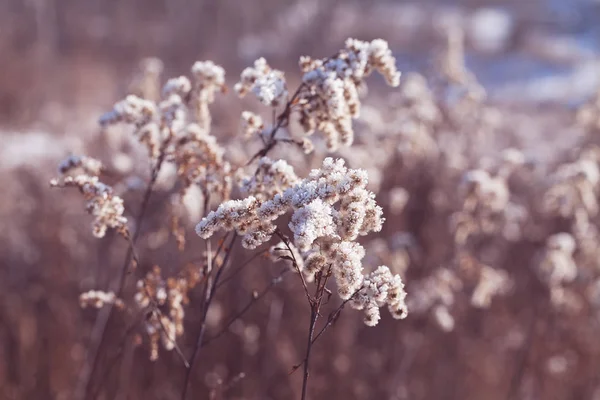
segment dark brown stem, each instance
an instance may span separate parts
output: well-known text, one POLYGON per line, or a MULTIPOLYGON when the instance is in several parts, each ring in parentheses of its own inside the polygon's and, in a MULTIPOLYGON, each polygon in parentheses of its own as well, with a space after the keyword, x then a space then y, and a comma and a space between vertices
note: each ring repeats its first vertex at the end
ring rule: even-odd
POLYGON ((303 379, 301 400, 306 400, 307 388, 309 376, 309 365, 312 347, 314 343, 314 334, 317 320, 320 314, 320 310, 326 289, 327 282, 331 274, 331 267, 330 265, 327 271, 321 271, 316 274, 315 281, 316 285, 315 294, 313 301, 309 301, 311 308, 311 315, 308 333, 306 353, 303 361, 304 365, 303 379))
POLYGON ((354 295, 359 292, 357 291, 349 298, 343 301, 339 307, 331 313, 330 314, 326 323, 317 334, 314 338, 313 340, 313 344, 317 341, 322 334, 337 320, 341 312, 345 306, 349 301, 351 301, 354 296, 354 295))
POLYGON ((309 363, 312 346, 325 331, 330 326, 334 323, 347 302, 351 300, 357 292, 354 293, 350 298, 346 300, 333 312, 329 315, 328 320, 325 325, 316 336, 314 334, 317 320, 320 314, 320 309, 323 303, 324 294, 328 292, 326 285, 328 280, 331 275, 331 265, 325 273, 322 271, 317 274, 316 279, 316 288, 314 301, 310 303, 311 305, 311 318, 310 322, 307 347, 305 357, 301 362, 294 366, 290 372, 291 375, 302 366, 304 366, 303 382, 302 389, 302 399, 305 399, 309 374, 309 363))
POLYGON ((237 238, 237 234, 234 234, 231 240, 224 259, 220 267, 217 271, 213 281, 207 280, 205 291, 205 300, 202 312, 202 317, 200 329, 192 355, 190 359, 190 364, 188 368, 186 368, 186 374, 181 399, 185 400, 188 391, 189 383, 196 361, 199 351, 202 346, 203 339, 206 329, 207 323, 206 325, 208 311, 215 294, 220 277, 225 269, 233 251, 233 246, 237 238))
POLYGON ((311 316, 308 335, 306 351, 304 362, 304 368, 301 399, 304 400, 306 399, 307 387, 309 375, 309 363, 313 341, 313 336, 318 315, 318 308, 317 304, 311 304, 311 316))
POLYGON ((244 262, 231 273, 226 277, 222 279, 221 280, 217 286, 217 288, 219 288, 224 285, 231 280, 238 274, 248 265, 252 263, 252 261, 265 254, 265 252, 259 252, 250 257, 249 259, 244 262))
POLYGON ((282 233, 278 229, 274 232, 282 241, 286 246, 291 256, 293 263, 294 268, 295 268, 299 275, 305 292, 306 297, 311 305, 314 303, 314 299, 310 296, 307 285, 306 280, 303 274, 300 270, 296 259, 289 243, 289 239, 282 233))

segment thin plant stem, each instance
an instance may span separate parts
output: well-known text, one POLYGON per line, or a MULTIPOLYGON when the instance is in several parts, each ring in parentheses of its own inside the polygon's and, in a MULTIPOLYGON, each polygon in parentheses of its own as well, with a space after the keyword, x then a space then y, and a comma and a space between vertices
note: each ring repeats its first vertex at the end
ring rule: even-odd
POLYGON ((269 137, 265 144, 265 147, 253 155, 250 159, 245 165, 249 165, 258 158, 266 156, 276 145, 279 141, 275 137, 278 130, 289 123, 290 116, 292 111, 292 108, 305 85, 304 83, 299 85, 296 91, 291 98, 287 103, 284 109, 281 113, 277 118, 277 122, 270 132, 269 137))
POLYGON ((205 301, 203 309, 200 329, 192 355, 190 359, 190 364, 188 368, 186 368, 186 372, 181 399, 185 400, 188 391, 189 383, 198 355, 199 351, 201 347, 207 324, 207 314, 215 294, 220 277, 225 269, 233 251, 233 246, 237 238, 237 234, 234 234, 231 240, 224 259, 216 273, 213 281, 208 280, 205 289, 205 301))
MULTIPOLYGON (((107 329, 114 317, 114 309, 113 305, 109 305, 104 314, 100 314, 97 319, 92 334, 91 343, 97 345, 92 345, 92 350, 87 354, 92 354, 87 358, 92 360, 91 364, 84 366, 75 394, 75 398, 89 398, 92 378, 99 365, 101 350, 105 345, 107 338, 107 329)), ((160 154, 155 164, 152 168, 150 181, 147 185, 138 214, 135 220, 135 231, 132 237, 128 237, 130 244, 127 249, 124 261, 119 273, 118 285, 116 292, 118 298, 122 295, 125 285, 134 250, 131 244, 135 245, 141 233, 141 226, 147 211, 150 198, 166 155, 166 149, 170 141, 169 138, 162 143, 160 154)))
POLYGON ((331 313, 330 314, 326 323, 325 324, 313 339, 313 344, 317 341, 322 334, 336 321, 340 314, 343 309, 348 302, 351 301, 354 295, 353 296, 342 302, 338 308, 331 313))
POLYGON ((213 336, 203 341, 202 346, 204 346, 222 336, 230 327, 233 323, 244 315, 248 310, 271 290, 271 289, 282 281, 284 275, 290 271, 289 269, 285 269, 276 277, 271 280, 270 284, 266 287, 259 293, 253 293, 251 300, 239 311, 229 318, 227 323, 213 336))
MULTIPOLYGON (((325 324, 313 338, 312 342, 313 346, 321 336, 335 322, 338 318, 341 312, 347 303, 352 300, 352 299, 358 292, 357 290, 351 297, 343 301, 334 311, 329 314, 328 319, 325 324)), ((294 373, 297 369, 304 365, 306 361, 306 358, 300 362, 293 367, 290 374, 294 373)))
POLYGON ((218 288, 224 285, 231 280, 253 261, 261 256, 265 255, 265 252, 258 252, 260 253, 256 253, 247 260, 244 262, 231 273, 226 277, 220 281, 216 288, 218 288))
POLYGON ((282 241, 286 246, 291 256, 293 263, 294 267, 297 271, 301 279, 302 284, 308 301, 312 304, 313 300, 309 293, 309 292, 305 277, 299 267, 296 259, 289 243, 289 239, 277 229, 275 232, 276 234, 282 241))
POLYGON ((92 392, 91 399, 96 399, 100 393, 102 386, 103 382, 107 379, 114 366, 123 352, 127 338, 135 329, 138 325, 142 321, 148 310, 145 309, 140 312, 138 316, 133 323, 129 326, 124 334, 119 346, 119 347, 115 353, 110 359, 102 377, 99 381, 98 385, 96 390, 92 392))
POLYGON ((309 363, 313 341, 313 337, 316 323, 318 317, 317 304, 311 306, 311 315, 307 343, 304 365, 301 399, 304 400, 306 399, 308 379, 309 377, 309 363))

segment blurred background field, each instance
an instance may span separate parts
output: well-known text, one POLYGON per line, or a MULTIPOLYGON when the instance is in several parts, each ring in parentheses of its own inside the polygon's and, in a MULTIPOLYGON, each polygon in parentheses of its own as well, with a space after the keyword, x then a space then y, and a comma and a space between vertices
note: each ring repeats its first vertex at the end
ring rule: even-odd
MULTIPOLYGON (((142 59, 156 56, 164 62, 164 77, 187 74, 194 60, 211 60, 225 67, 228 86, 232 87, 242 70, 262 55, 293 84, 301 79, 296 60, 302 55, 325 57, 340 48, 347 37, 388 40, 403 74, 414 72, 433 78, 436 57, 445 49, 449 25, 464 32, 464 62, 487 92, 485 108, 494 108, 495 126, 475 140, 472 122, 436 126, 429 134, 432 145, 396 132, 403 106, 377 76, 369 80, 362 121, 357 121, 357 146, 338 152, 354 166, 376 171, 375 188, 389 218, 380 237, 365 245, 382 260, 403 258, 408 293, 444 291, 439 284, 423 288, 423 282, 442 268, 456 269, 462 283, 454 288, 449 308, 453 327, 436 303, 397 322, 386 316, 376 328, 364 327, 359 314, 348 309, 315 346, 310 399, 600 399, 600 315, 588 289, 600 274, 596 212, 586 207, 586 233, 581 233, 577 212, 549 217, 536 205, 554 183, 546 180, 560 165, 575 162, 596 149, 600 127, 592 101, 600 86, 600 2, 593 0, 467 0, 461 1, 289 0, 0 0, 0 180, 3 186, 0 209, 0 399, 70 399, 76 396, 97 311, 79 308, 79 293, 109 286, 121 264, 127 247, 114 235, 94 240, 79 197, 49 189, 47 181, 55 174, 57 161, 72 153, 111 158, 97 118, 126 94, 142 59), (492 230, 467 243, 459 243, 451 217, 465 210, 455 190, 463 172, 491 165, 507 147, 518 147, 534 167, 508 179, 512 202, 528 211, 516 239, 492 230), (548 250, 548 237, 569 231, 578 243, 573 262, 583 270, 574 281, 560 284, 581 298, 579 306, 558 306, 552 289, 539 275, 537 266, 548 250), (512 287, 485 307, 473 307, 472 271, 465 267, 465 257, 508 272, 512 287), (469 144, 456 150, 459 161, 452 165, 447 130, 469 144), (406 189, 410 199, 400 213, 394 212, 396 188, 406 189), (580 123, 583 108, 591 103, 591 122, 580 123)), ((274 399, 298 398, 301 375, 290 370, 303 356, 308 309, 297 281, 291 279, 274 288, 229 332, 204 351, 192 385, 197 398, 274 399)), ((165 352, 152 364, 143 346, 127 348, 102 382, 97 398, 178 398, 185 373, 176 355, 165 352)), ((201 254, 200 238, 190 235, 186 254, 178 254, 158 221, 168 198, 168 188, 152 197, 152 211, 143 232, 142 264, 168 267, 201 254)), ((253 291, 266 287, 276 270, 263 260, 247 270, 219 297, 211 328, 216 333, 227 315, 244 306, 253 291)), ((238 149, 239 114, 249 102, 240 102, 231 91, 212 106, 214 136, 238 149)), ((111 328, 110 354, 118 350, 125 324, 111 328)), ((133 214, 142 194, 134 191, 125 197, 133 214)), ((143 165, 131 168, 134 178, 145 180, 143 165)), ((194 312, 189 310, 187 323, 194 331, 194 312)), ((597 180, 590 178, 593 196, 597 199, 597 180)), ((192 336, 183 339, 184 350, 191 348, 192 336)), ((241 251, 234 260, 244 261, 241 251)))

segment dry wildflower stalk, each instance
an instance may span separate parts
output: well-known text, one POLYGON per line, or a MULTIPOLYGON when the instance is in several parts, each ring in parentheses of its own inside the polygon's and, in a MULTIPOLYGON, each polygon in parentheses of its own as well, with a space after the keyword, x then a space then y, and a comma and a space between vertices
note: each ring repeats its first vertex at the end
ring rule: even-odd
MULTIPOLYGON (((204 130, 198 128, 207 127, 210 122, 210 116, 207 111, 208 104, 214 102, 214 92, 224 90, 224 70, 211 62, 194 64, 194 86, 185 76, 170 81, 164 86, 161 100, 158 95, 146 98, 130 95, 123 100, 115 104, 114 109, 100 118, 100 124, 105 127, 119 123, 125 123, 134 126, 134 134, 142 145, 147 148, 151 166, 151 177, 145 191, 140 210, 135 222, 136 230, 132 237, 127 235, 130 244, 120 276, 117 292, 119 296, 125 287, 127 272, 148 204, 160 171, 165 162, 175 161, 186 188, 201 181, 211 183, 210 188, 218 190, 225 198, 228 194, 229 180, 227 167, 219 157, 220 151, 214 139, 204 130)), ((92 354, 92 365, 89 373, 84 369, 79 392, 85 391, 89 394, 91 389, 89 377, 93 375, 98 365, 100 351, 105 341, 106 328, 112 319, 114 309, 110 308, 106 319, 98 319, 93 340, 99 342, 92 354)), ((160 71, 145 82, 149 85, 153 85, 160 71)), ((139 94, 144 95, 145 91, 140 89, 139 94)))
MULTIPOLYGON (((94 234, 101 238, 109 228, 114 228, 128 240, 129 248, 116 292, 91 291, 81 295, 82 305, 128 307, 122 296, 130 258, 140 264, 135 247, 148 201, 163 165, 174 164, 179 187, 171 197, 170 225, 181 249, 186 244, 185 230, 181 220, 193 214, 194 203, 203 202, 202 213, 208 212, 211 201, 221 201, 218 209, 207 214, 197 226, 197 233, 206 240, 218 230, 235 231, 228 246, 223 240, 214 252, 208 240, 204 270, 163 279, 160 268, 155 267, 138 281, 132 303, 136 310, 150 310, 143 324, 150 343, 150 358, 156 361, 160 342, 166 350, 177 350, 186 365, 186 377, 182 397, 186 397, 189 382, 200 347, 219 336, 204 341, 207 314, 217 290, 238 271, 221 281, 237 236, 242 235, 242 245, 250 250, 268 242, 276 234, 282 241, 271 249, 273 260, 287 260, 299 274, 311 308, 311 319, 304 368, 303 399, 306 395, 310 347, 333 321, 328 321, 315 338, 314 333, 321 306, 330 293, 326 282, 334 276, 342 302, 365 312, 365 324, 372 326, 378 323, 380 307, 387 306, 394 318, 404 318, 406 314, 404 283, 384 265, 365 275, 362 264, 366 250, 356 241, 359 236, 380 231, 384 218, 372 192, 366 189, 367 175, 364 170, 346 168, 343 160, 325 159, 321 169, 314 170, 303 180, 285 160, 272 160, 265 156, 279 143, 294 143, 308 153, 314 148, 309 136, 317 129, 324 134, 328 150, 351 145, 355 139, 352 122, 360 113, 359 91, 366 77, 376 70, 384 76, 389 85, 398 87, 400 74, 386 42, 379 39, 369 42, 349 39, 342 50, 332 57, 320 60, 304 57, 299 61, 303 76, 301 85, 291 96, 283 73, 270 67, 262 57, 243 72, 235 90, 240 97, 252 92, 265 106, 281 110, 271 126, 266 128, 261 116, 245 111, 241 116, 243 136, 258 136, 265 146, 249 162, 259 159, 254 175, 245 175, 225 160, 225 150, 210 133, 210 104, 214 102, 216 93, 226 91, 224 69, 210 61, 194 63, 190 79, 183 76, 171 79, 159 91, 162 63, 153 59, 144 61, 134 92, 115 104, 112 110, 99 119, 103 127, 124 123, 133 127, 133 135, 147 151, 150 161, 151 175, 135 225, 135 233, 131 235, 126 225, 123 202, 111 188, 98 181, 103 165, 86 157, 72 157, 61 165, 62 178, 52 182, 53 186, 73 186, 79 188, 88 202, 88 211, 95 217, 94 234), (187 293, 201 282, 203 289, 202 320, 189 366, 175 341, 184 334, 184 305, 188 303, 187 293), (305 136, 300 139, 277 137, 278 130, 288 127, 292 114, 297 114, 305 136), (274 222, 291 211, 288 223, 293 239, 280 232, 274 222), (234 184, 234 174, 239 177, 239 190, 248 197, 240 200, 229 200, 234 184), (309 282, 314 282, 315 294, 309 295, 309 282), (190 192, 202 193, 190 200, 190 192)), ((100 341, 93 358, 91 377, 98 365, 98 354, 104 343, 104 333, 113 313, 111 308, 106 321, 98 324, 100 341)), ((274 279, 266 290, 255 295, 249 305, 230 319, 231 324, 281 279, 274 279)))
POLYGON ((241 79, 234 87, 239 96, 243 96, 251 92, 265 105, 275 108, 285 105, 284 109, 278 116, 274 126, 267 130, 259 132, 262 122, 248 112, 242 116, 243 130, 247 136, 258 133, 265 143, 265 147, 251 159, 251 161, 267 155, 279 142, 289 142, 296 143, 307 153, 312 151, 313 146, 308 137, 318 130, 324 134, 328 150, 333 151, 339 147, 352 145, 354 138, 352 120, 358 117, 360 113, 359 89, 364 83, 364 79, 375 70, 382 74, 390 86, 396 87, 399 83, 400 75, 395 66, 395 60, 386 42, 380 39, 370 42, 348 39, 345 44, 345 48, 332 57, 316 60, 309 57, 301 57, 300 66, 303 73, 302 83, 290 98, 283 73, 270 67, 263 58, 256 60, 254 66, 246 69, 242 72, 241 79), (300 141, 275 137, 280 128, 288 126, 292 112, 296 112, 305 137, 300 141))

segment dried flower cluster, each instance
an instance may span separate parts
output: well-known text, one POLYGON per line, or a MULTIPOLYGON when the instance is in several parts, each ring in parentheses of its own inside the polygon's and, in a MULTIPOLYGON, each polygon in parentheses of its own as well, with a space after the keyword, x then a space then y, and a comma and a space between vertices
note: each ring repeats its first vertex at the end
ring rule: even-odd
POLYGON ((102 165, 99 161, 86 157, 74 157, 72 156, 60 164, 60 170, 64 175, 75 171, 81 168, 85 173, 73 176, 64 176, 58 179, 54 179, 49 183, 53 187, 77 187, 86 201, 86 211, 95 217, 92 226, 94 236, 100 238, 105 236, 107 229, 115 229, 124 236, 128 235, 127 218, 123 216, 124 210, 123 200, 119 196, 115 195, 113 189, 109 186, 101 182, 98 177, 88 173, 97 173, 101 170, 102 165))
POLYGON ((283 72, 270 67, 264 58, 259 58, 254 62, 254 66, 246 68, 242 73, 240 82, 237 83, 234 88, 240 97, 244 97, 247 93, 252 92, 264 105, 272 107, 277 107, 285 104, 288 99, 288 93, 287 86, 283 72))
POLYGON ((92 291, 85 292, 80 295, 80 304, 83 309, 89 306, 96 308, 101 308, 107 304, 113 304, 120 308, 124 308, 124 304, 122 300, 118 298, 114 292, 107 292, 91 290, 92 291))
POLYGON ((455 273, 446 268, 438 268, 432 275, 420 281, 413 283, 411 293, 407 300, 408 307, 412 312, 420 314, 432 309, 435 320, 444 331, 452 331, 456 322, 450 312, 450 308, 455 304, 455 293, 459 292, 463 287, 463 283, 455 273))
POLYGON ((155 266, 147 273, 145 278, 137 281, 134 299, 137 309, 144 310, 151 306, 151 310, 144 322, 146 334, 148 335, 150 344, 150 360, 156 360, 158 356, 159 343, 162 343, 164 349, 171 352, 175 347, 177 338, 184 334, 184 320, 185 314, 183 306, 189 302, 187 292, 196 286, 200 278, 200 274, 195 270, 189 270, 187 274, 176 277, 164 279, 159 266, 155 266))
POLYGON ((276 195, 282 193, 286 190, 296 185, 300 180, 296 175, 293 168, 284 160, 273 161, 267 157, 264 157, 259 160, 256 172, 251 176, 243 178, 240 187, 241 192, 245 195, 254 197, 260 200, 264 200, 272 198, 276 195))
POLYGON ((392 275, 388 267, 384 266, 379 266, 376 270, 365 276, 361 288, 351 303, 354 308, 365 311, 365 324, 369 326, 376 326, 380 318, 380 313, 379 308, 387 304, 391 314, 396 318, 405 318, 407 314, 407 307, 405 303, 406 292, 404 290, 404 285, 399 275, 392 275))
POLYGON ((99 176, 104 168, 100 161, 88 156, 83 156, 71 155, 60 163, 58 170, 61 175, 77 175, 80 173, 91 176, 99 176))
POLYGON ((400 317, 405 315, 400 277, 382 273, 385 267, 381 267, 373 282, 366 284, 381 287, 377 295, 373 289, 363 288, 364 279, 362 263, 365 253, 364 248, 354 241, 358 236, 381 230, 383 221, 382 210, 375 202, 374 195, 366 189, 367 177, 364 171, 346 168, 342 159, 325 158, 321 169, 312 170, 307 178, 299 181, 290 166, 284 163, 273 163, 267 159, 262 159, 257 174, 244 182, 248 192, 261 188, 260 197, 250 196, 241 200, 233 200, 222 203, 216 211, 212 211, 196 227, 197 234, 206 239, 211 237, 217 230, 234 231, 243 236, 243 246, 252 249, 270 240, 277 228, 274 222, 289 211, 293 210, 288 226, 293 234, 293 245, 301 252, 306 254, 304 273, 310 276, 319 271, 331 270, 336 280, 341 299, 348 299, 358 291, 368 298, 356 303, 360 308, 369 308, 369 324, 377 321, 373 309, 374 305, 388 304, 393 315, 400 317), (389 298, 384 296, 388 287, 394 288, 389 298))
MULTIPOLYGON (((317 129, 325 135, 327 147, 331 152, 341 146, 350 146, 355 138, 351 121, 360 115, 359 91, 365 78, 375 70, 382 74, 390 86, 399 86, 400 74, 396 68, 395 61, 386 41, 377 39, 370 42, 348 39, 345 48, 341 50, 333 57, 317 60, 307 57, 301 57, 300 64, 303 73, 302 84, 289 103, 299 115, 299 121, 306 135, 312 135, 317 129)), ((241 97, 252 91, 264 105, 276 107, 286 104, 289 96, 285 79, 282 72, 271 68, 263 58, 256 60, 253 67, 246 68, 242 73, 241 80, 234 88, 241 97)), ((243 132, 249 135, 256 133, 262 125, 261 121, 250 113, 244 113, 242 117, 243 132)), ((305 137, 302 146, 309 153, 312 148, 305 137)))
POLYGON ((241 129, 244 137, 249 138, 253 136, 257 136, 261 137, 264 128, 264 124, 262 118, 258 115, 249 111, 244 111, 241 115, 241 129))
POLYGON ((328 150, 335 150, 339 145, 350 146, 354 140, 354 132, 352 126, 352 119, 357 118, 360 113, 359 89, 365 77, 375 70, 382 74, 390 86, 399 86, 400 74, 396 69, 395 60, 386 42, 380 39, 367 42, 351 39, 347 39, 345 48, 333 57, 320 60, 314 60, 309 57, 301 57, 300 64, 303 74, 303 84, 305 88, 298 97, 300 122, 306 134, 311 134, 317 129, 325 134, 328 150))

